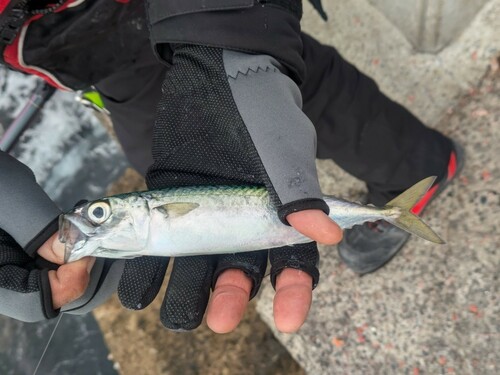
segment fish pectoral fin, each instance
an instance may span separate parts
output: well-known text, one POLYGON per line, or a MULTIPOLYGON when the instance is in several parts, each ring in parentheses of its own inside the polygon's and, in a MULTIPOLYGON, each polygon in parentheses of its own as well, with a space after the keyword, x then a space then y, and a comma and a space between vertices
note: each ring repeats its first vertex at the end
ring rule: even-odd
POLYGON ((200 206, 198 203, 181 202, 177 202, 175 203, 169 203, 155 207, 153 209, 170 218, 173 218, 183 216, 187 214, 200 206))

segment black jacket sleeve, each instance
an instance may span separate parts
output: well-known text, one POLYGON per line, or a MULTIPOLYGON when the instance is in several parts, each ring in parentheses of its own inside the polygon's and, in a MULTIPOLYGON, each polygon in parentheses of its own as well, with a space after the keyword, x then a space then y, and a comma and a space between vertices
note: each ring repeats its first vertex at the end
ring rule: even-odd
POLYGON ((298 84, 302 82, 305 72, 305 67, 302 57, 302 43, 300 35, 300 21, 302 14, 302 0, 214 0, 209 2, 201 0, 148 0, 148 11, 150 23, 151 39, 156 54, 163 60, 169 60, 172 55, 171 45, 176 43, 201 45, 234 50, 247 53, 252 53, 269 55, 277 59, 287 70, 288 75, 298 84))
POLYGON ((61 211, 37 183, 33 172, 26 166, 5 152, 0 151, 0 228, 6 231, 31 257, 38 249, 57 229, 57 219, 61 211))

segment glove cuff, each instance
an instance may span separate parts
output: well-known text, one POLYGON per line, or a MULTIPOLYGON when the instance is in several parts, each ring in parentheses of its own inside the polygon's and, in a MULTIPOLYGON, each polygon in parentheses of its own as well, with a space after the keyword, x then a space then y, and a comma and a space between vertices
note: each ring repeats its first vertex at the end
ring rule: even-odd
POLYGON ((263 250, 261 251, 246 253, 230 254, 220 255, 218 258, 218 264, 214 272, 212 280, 212 289, 214 289, 219 276, 225 271, 229 269, 237 269, 242 271, 252 282, 252 288, 250 292, 249 299, 250 300, 255 297, 259 290, 267 267, 268 250, 263 250))
POLYGON ((47 319, 52 319, 58 316, 60 312, 60 309, 53 309, 52 296, 50 282, 48 276, 49 269, 44 269, 40 271, 40 290, 41 304, 44 314, 47 319))
POLYGON ((299 260, 295 260, 289 259, 287 260, 281 260, 276 262, 272 265, 271 270, 270 277, 273 288, 276 289, 276 280, 278 275, 286 268, 290 268, 299 270, 308 273, 312 278, 312 289, 315 289, 318 284, 319 280, 320 273, 316 266, 312 265, 309 263, 299 260))
POLYGON ((269 256, 271 266, 271 270, 270 274, 271 278, 271 282, 274 288, 276 287, 276 280, 278 275, 286 268, 296 269, 308 273, 312 278, 312 290, 316 287, 319 281, 319 271, 317 267, 319 262, 319 253, 315 242, 312 242, 293 246, 289 246, 271 250, 269 256))
POLYGON ((286 218, 290 214, 296 212, 307 210, 315 209, 323 211, 327 216, 329 213, 329 208, 324 200, 315 198, 305 199, 296 201, 286 204, 282 206, 278 209, 278 216, 281 221, 286 225, 290 225, 286 218))

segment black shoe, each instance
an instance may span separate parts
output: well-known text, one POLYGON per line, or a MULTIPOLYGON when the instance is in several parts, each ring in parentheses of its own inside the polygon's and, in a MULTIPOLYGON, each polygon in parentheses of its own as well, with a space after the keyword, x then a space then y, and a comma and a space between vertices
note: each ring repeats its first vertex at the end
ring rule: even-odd
MULTIPOLYGON (((339 243, 338 248, 339 255, 343 262, 350 268, 357 273, 362 274, 370 273, 375 271, 387 263, 403 246, 409 238, 410 234, 403 230, 398 228, 383 220, 372 223, 366 223, 362 225, 357 225, 350 229, 345 230, 343 240, 339 243)), ((464 154, 463 149, 459 145, 455 143, 454 148, 450 156, 448 167, 448 172, 446 178, 434 184, 424 196, 411 210, 415 215, 420 215, 428 204, 448 186, 451 182, 460 172, 464 163, 464 154)))

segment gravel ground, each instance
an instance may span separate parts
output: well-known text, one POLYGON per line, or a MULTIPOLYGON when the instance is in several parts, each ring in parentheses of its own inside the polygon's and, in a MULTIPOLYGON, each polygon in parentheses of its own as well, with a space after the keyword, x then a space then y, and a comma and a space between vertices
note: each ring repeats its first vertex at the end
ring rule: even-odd
MULTIPOLYGON (((436 245, 412 236, 400 253, 389 263, 377 272, 360 277, 340 262, 335 247, 320 247, 322 255, 320 269, 322 279, 314 293, 313 305, 307 322, 296 335, 283 335, 275 332, 278 338, 305 369, 308 374, 446 374, 497 375, 500 370, 500 323, 499 284, 500 257, 498 246, 500 238, 500 166, 498 162, 500 134, 500 73, 498 60, 494 59, 479 84, 461 97, 455 106, 449 109, 435 127, 457 141, 465 148, 466 162, 463 172, 438 199, 430 205, 424 216, 427 222, 448 242, 444 245, 436 245)), ((333 181, 342 181, 341 196, 351 199, 360 198, 364 192, 363 184, 349 176, 328 161, 320 164, 324 191, 338 192, 339 185, 333 181)), ((272 328, 272 312, 269 305, 274 292, 265 284, 258 303, 258 312, 272 328)))

